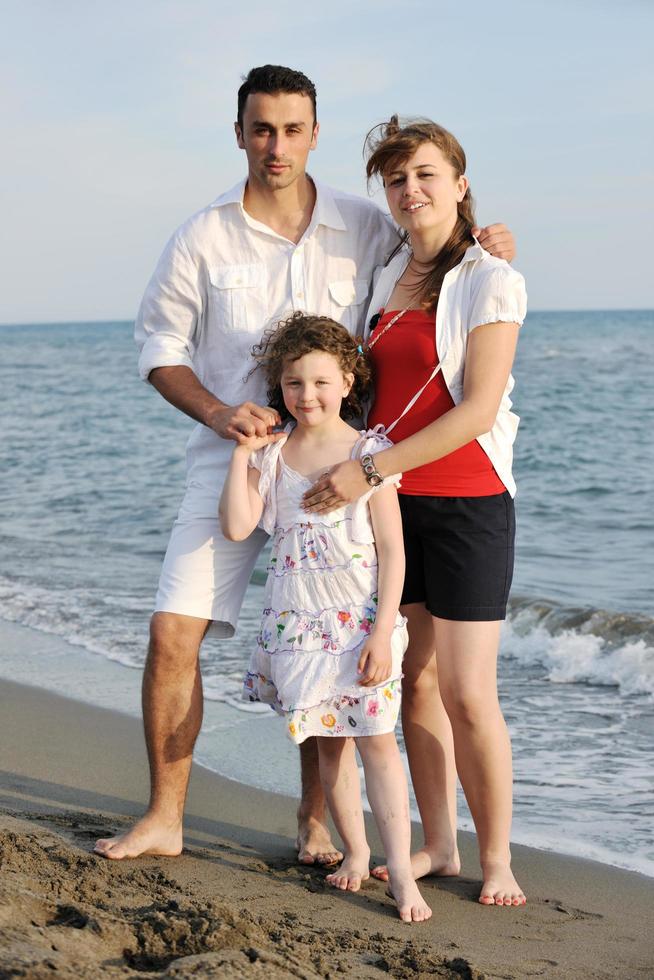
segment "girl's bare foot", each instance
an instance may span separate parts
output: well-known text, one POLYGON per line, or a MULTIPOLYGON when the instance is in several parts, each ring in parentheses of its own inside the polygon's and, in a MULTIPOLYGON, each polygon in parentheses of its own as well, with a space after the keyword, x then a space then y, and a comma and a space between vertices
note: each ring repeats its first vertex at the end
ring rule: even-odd
POLYGON ((400 919, 404 922, 420 922, 428 920, 432 915, 432 910, 422 896, 411 873, 400 875, 392 875, 387 893, 396 903, 400 919))
POLYGON ((332 843, 329 831, 326 825, 314 817, 301 817, 298 812, 298 835, 296 841, 296 845, 298 852, 298 862, 305 865, 318 864, 324 866, 330 866, 338 863, 343 857, 342 853, 332 843))
POLYGON ((99 839, 94 846, 94 852, 111 860, 119 860, 135 858, 141 855, 176 856, 181 853, 183 845, 182 824, 179 819, 170 823, 152 814, 147 814, 128 831, 113 838, 99 839))
POLYGON ((513 906, 520 906, 526 904, 526 898, 513 874, 509 863, 496 861, 483 863, 482 867, 484 880, 479 899, 480 903, 486 905, 513 906))
POLYGON ((369 852, 346 854, 342 863, 336 871, 326 876, 327 882, 332 886, 341 890, 359 891, 362 881, 369 879, 369 852))
MULTIPOLYGON (((457 849, 452 853, 445 854, 441 851, 434 850, 424 847, 411 855, 411 865, 415 880, 429 875, 440 876, 457 876, 460 872, 460 857, 457 849)), ((390 881, 387 865, 378 865, 371 870, 372 876, 382 881, 390 881)))

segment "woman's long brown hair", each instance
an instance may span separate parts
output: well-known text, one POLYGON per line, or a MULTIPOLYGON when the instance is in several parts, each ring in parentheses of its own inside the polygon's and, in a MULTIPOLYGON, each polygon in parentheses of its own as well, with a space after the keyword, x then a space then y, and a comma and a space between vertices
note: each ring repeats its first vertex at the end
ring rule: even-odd
MULTIPOLYGON (((368 158, 366 168, 368 180, 376 175, 382 179, 397 166, 411 158, 422 144, 430 142, 436 146, 454 169, 456 178, 464 174, 466 169, 466 158, 463 148, 450 132, 430 120, 417 120, 401 125, 397 115, 393 115, 389 121, 373 128, 366 137, 365 148, 368 158)), ((447 242, 437 255, 431 267, 420 282, 418 287, 423 308, 429 311, 435 311, 445 275, 460 262, 466 250, 473 242, 472 229, 475 225, 474 203, 469 187, 463 199, 457 206, 458 214, 455 226, 447 242)), ((402 237, 402 244, 410 239, 405 231, 402 237)))

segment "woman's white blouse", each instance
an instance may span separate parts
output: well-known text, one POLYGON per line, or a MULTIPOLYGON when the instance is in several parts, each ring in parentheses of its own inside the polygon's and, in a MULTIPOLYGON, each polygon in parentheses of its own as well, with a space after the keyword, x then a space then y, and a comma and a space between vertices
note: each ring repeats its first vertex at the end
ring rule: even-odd
MULTIPOLYGON (((476 327, 487 323, 502 322, 522 324, 526 315, 527 297, 524 278, 505 261, 492 256, 476 242, 466 252, 460 263, 444 277, 435 318, 436 346, 445 382, 455 405, 463 399, 463 380, 468 335, 476 327)), ((512 410, 511 392, 515 384, 511 374, 502 397, 496 421, 489 432, 479 436, 477 440, 487 454, 500 478, 511 495, 515 497, 516 487, 512 474, 513 446, 520 418, 512 410)), ((372 316, 386 306, 395 285, 405 269, 410 257, 410 251, 405 245, 381 271, 376 283, 366 319, 368 325, 372 316)))

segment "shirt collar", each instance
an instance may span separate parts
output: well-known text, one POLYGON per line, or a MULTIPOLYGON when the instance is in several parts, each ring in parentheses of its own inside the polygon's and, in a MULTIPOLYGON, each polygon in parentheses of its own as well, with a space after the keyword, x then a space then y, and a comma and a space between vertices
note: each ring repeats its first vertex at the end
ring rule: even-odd
MULTIPOLYGON (((311 178, 316 190, 316 200, 313 211, 310 226, 323 225, 332 229, 346 231, 347 227, 339 210, 332 190, 327 186, 311 178)), ((244 178, 235 185, 212 202, 211 207, 219 208, 231 204, 238 204, 242 207, 247 178, 244 178)))
POLYGON ((488 254, 484 248, 480 245, 477 239, 473 235, 474 240, 474 244, 468 247, 460 263, 462 265, 470 261, 481 259, 488 254))
POLYGON ((214 200, 210 206, 213 208, 219 208, 227 205, 236 203, 242 206, 245 187, 246 183, 246 179, 244 178, 231 188, 214 200))

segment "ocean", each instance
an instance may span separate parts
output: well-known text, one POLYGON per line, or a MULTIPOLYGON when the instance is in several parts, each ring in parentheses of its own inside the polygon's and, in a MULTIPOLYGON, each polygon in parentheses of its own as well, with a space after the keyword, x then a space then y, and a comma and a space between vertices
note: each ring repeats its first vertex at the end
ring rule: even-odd
MULTIPOLYGON (((522 331, 515 368, 515 408, 522 418, 516 449, 518 539, 510 615, 504 628, 499 672, 501 700, 513 739, 515 775, 515 841, 583 856, 654 876, 654 617, 653 396, 654 313, 647 311, 530 313, 522 331)), ((149 619, 160 566, 184 484, 184 444, 193 424, 138 379, 131 324, 106 322, 0 327, 0 504, 0 645, 0 675, 136 714, 149 619), (38 633, 33 644, 18 643, 11 623, 38 633)), ((296 752, 269 711, 239 701, 240 681, 257 628, 265 571, 265 553, 253 575, 235 639, 206 642, 202 656, 207 711, 196 758, 206 765, 245 783, 297 793, 296 752)), ((472 827, 464 800, 460 801, 461 826, 472 827)))

